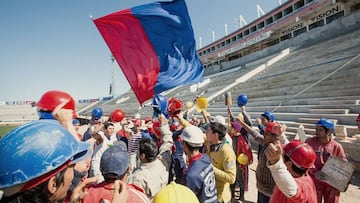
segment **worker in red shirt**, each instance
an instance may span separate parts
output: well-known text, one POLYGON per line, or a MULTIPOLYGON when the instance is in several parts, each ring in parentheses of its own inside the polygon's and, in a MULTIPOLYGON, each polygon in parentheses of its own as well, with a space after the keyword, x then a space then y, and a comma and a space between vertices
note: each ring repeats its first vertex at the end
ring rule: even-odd
MULTIPOLYGON (((117 179, 123 182, 126 182, 128 171, 129 173, 129 154, 127 150, 124 142, 120 141, 109 148, 105 150, 101 158, 100 165, 100 169, 105 180, 102 182, 96 185, 89 186, 88 191, 88 195, 83 198, 82 202, 90 203, 107 202, 112 202, 114 193, 114 183, 117 179)), ((126 190, 127 196, 127 202, 136 203, 149 203, 151 202, 141 188, 138 186, 130 184, 127 184, 125 188, 122 188, 122 190, 126 190)))
POLYGON ((312 138, 307 139, 305 142, 309 144, 314 150, 316 154, 315 168, 314 168, 308 172, 313 178, 317 191, 318 202, 321 203, 323 199, 326 203, 338 203, 340 198, 340 192, 339 190, 320 180, 315 177, 315 173, 321 170, 330 156, 338 157, 344 160, 347 160, 344 150, 341 144, 337 142, 334 138, 335 135, 334 132, 335 127, 333 123, 327 119, 321 118, 316 124, 316 136, 312 138))
POLYGON ((282 149, 280 142, 270 143, 268 147, 265 150, 265 154, 268 160, 267 165, 271 172, 273 179, 276 184, 269 202, 272 203, 313 203, 317 201, 316 189, 313 181, 308 172, 309 168, 313 168, 316 157, 315 153, 311 146, 299 140, 293 140, 282 149))

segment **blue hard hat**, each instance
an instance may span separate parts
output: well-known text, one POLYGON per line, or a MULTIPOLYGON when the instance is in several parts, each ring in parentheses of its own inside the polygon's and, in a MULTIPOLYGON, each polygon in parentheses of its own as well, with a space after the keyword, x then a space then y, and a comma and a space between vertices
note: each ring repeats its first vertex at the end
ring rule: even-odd
POLYGON ((162 95, 156 94, 155 96, 154 94, 152 101, 152 105, 154 110, 153 117, 158 117, 160 113, 161 114, 164 114, 166 118, 169 118, 167 109, 167 105, 168 103, 166 97, 162 95))
POLYGON ((273 122, 275 120, 275 116, 270 112, 266 111, 262 114, 260 115, 263 116, 267 118, 270 122, 273 122))
POLYGON ((72 122, 73 125, 80 125, 80 121, 77 119, 73 119, 72 122))
POLYGON ((316 124, 316 126, 321 126, 327 129, 334 130, 334 123, 324 118, 321 118, 316 124))
MULTIPOLYGON (((86 159, 91 156, 92 152, 89 144, 85 142, 78 142, 70 132, 60 125, 58 121, 54 120, 44 119, 30 122, 14 129, 0 139, 0 189, 6 188, 29 182, 30 181, 42 177, 50 172, 68 166, 65 164, 72 164, 86 159)), ((30 189, 35 186, 28 186, 30 189)))
POLYGON ((244 106, 247 104, 248 100, 247 96, 243 94, 239 95, 237 99, 237 103, 239 107, 244 106))
POLYGON ((53 112, 47 111, 42 111, 40 110, 38 111, 39 119, 55 119, 52 113, 53 112))
POLYGON ((92 111, 92 118, 96 120, 100 119, 103 114, 103 110, 100 108, 94 108, 92 111))

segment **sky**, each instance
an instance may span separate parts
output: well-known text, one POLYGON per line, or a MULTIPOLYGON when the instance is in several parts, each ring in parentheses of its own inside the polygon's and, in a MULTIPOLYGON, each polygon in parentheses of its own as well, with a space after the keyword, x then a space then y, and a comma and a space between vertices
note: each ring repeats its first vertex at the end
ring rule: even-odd
MULTIPOLYGON (((115 94, 120 95, 131 89, 117 63, 113 64, 111 60, 111 53, 89 15, 95 19, 111 13, 132 7, 156 1, 144 0, 64 0, 60 1, 42 0, 0 0, 0 101, 12 101, 27 100, 38 101, 44 92, 51 90, 59 90, 67 92, 77 100, 109 96, 109 87, 112 80, 112 72, 115 68, 115 94)), ((266 14, 279 5, 279 0, 185 0, 191 20, 198 49, 200 45, 205 46, 213 41, 213 31, 216 40, 225 36, 225 24, 227 24, 227 30, 229 34, 239 28, 239 16, 242 15, 246 22, 250 23, 257 18, 257 3, 266 14)))

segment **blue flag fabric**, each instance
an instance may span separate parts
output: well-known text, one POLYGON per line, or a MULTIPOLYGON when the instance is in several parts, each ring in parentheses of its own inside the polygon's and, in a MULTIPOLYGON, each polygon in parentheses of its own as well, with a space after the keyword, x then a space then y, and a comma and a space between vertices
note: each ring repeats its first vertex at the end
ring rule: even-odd
POLYGON ((204 69, 196 52, 196 46, 192 26, 186 5, 184 0, 176 0, 171 2, 159 2, 147 4, 116 12, 94 20, 95 24, 121 68, 136 96, 140 104, 149 99, 154 95, 177 86, 181 85, 198 83, 202 81, 204 69))

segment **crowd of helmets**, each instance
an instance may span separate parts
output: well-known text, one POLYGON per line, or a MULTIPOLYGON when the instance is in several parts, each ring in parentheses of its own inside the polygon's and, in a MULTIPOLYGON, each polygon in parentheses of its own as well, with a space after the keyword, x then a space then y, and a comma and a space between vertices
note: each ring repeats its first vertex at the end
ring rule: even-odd
MULTIPOLYGON (((177 117, 179 115, 192 125, 200 127, 203 133, 207 130, 206 120, 191 115, 191 111, 205 112, 208 105, 206 97, 198 96, 194 101, 185 103, 179 98, 167 98, 161 95, 156 95, 152 98, 153 118, 132 118, 126 117, 126 109, 113 109, 107 120, 101 119, 105 116, 102 108, 96 108, 92 110, 88 131, 89 137, 74 131, 78 135, 74 135, 73 126, 79 126, 80 123, 75 110, 75 101, 68 93, 60 91, 49 91, 44 93, 36 105, 38 109, 39 120, 26 123, 16 128, 0 139, 0 194, 1 202, 93 202, 85 198, 87 194, 86 190, 88 186, 86 181, 91 177, 89 170, 91 166, 89 160, 93 159, 98 139, 91 143, 87 141, 92 138, 104 136, 104 126, 115 125, 121 126, 118 132, 114 132, 117 140, 108 145, 102 152, 100 164, 107 163, 109 165, 101 165, 100 171, 118 175, 118 171, 124 172, 129 164, 124 162, 131 162, 130 157, 118 156, 113 155, 122 152, 128 152, 130 146, 117 143, 124 141, 121 138, 132 139, 123 134, 141 126, 143 140, 146 133, 146 139, 151 139, 157 146, 161 147, 161 134, 160 130, 161 122, 158 118, 163 115, 168 122, 171 132, 176 132, 185 128, 177 117), (79 166, 85 162, 85 169, 80 172, 74 169, 79 166), (54 181, 52 185, 57 185, 53 188, 42 186, 50 181, 54 181), (65 172, 73 167, 73 174, 69 175, 65 172), (107 162, 120 163, 116 167, 107 162), (114 157, 122 157, 122 160, 114 160, 114 157), (97 129, 93 129, 96 125, 101 126, 97 129), (72 126, 68 125, 70 119, 72 126), (59 187, 65 188, 61 191, 59 187)), ((124 187, 130 187, 116 181, 118 190, 111 193, 110 201, 119 202, 150 202, 150 198, 152 202, 199 202, 193 191, 178 182, 173 182, 170 177, 168 185, 163 187, 157 194, 151 197, 137 193, 143 190, 131 188, 123 197, 124 187), (140 201, 132 196, 140 197, 140 201)), ((298 167, 307 169, 313 167, 316 160, 316 153, 310 146, 301 141, 297 140, 285 144, 283 150, 291 160, 298 167)), ((278 130, 274 115, 269 111, 265 111, 260 115, 268 120, 271 124, 265 127, 265 131, 278 134, 278 130)), ((327 119, 323 118, 317 121, 316 126, 334 131, 335 127, 333 123, 327 119)), ((248 97, 242 94, 237 97, 237 106, 242 107, 248 103, 248 97)), ((243 153, 236 157, 238 163, 244 165, 249 164, 249 157, 243 153)), ((246 124, 234 123, 232 127, 239 130, 246 124)), ((184 153, 177 148, 174 143, 173 153, 184 153)), ((356 121, 360 124, 360 113, 356 121)), ((104 142, 103 138, 99 142, 104 142)))

